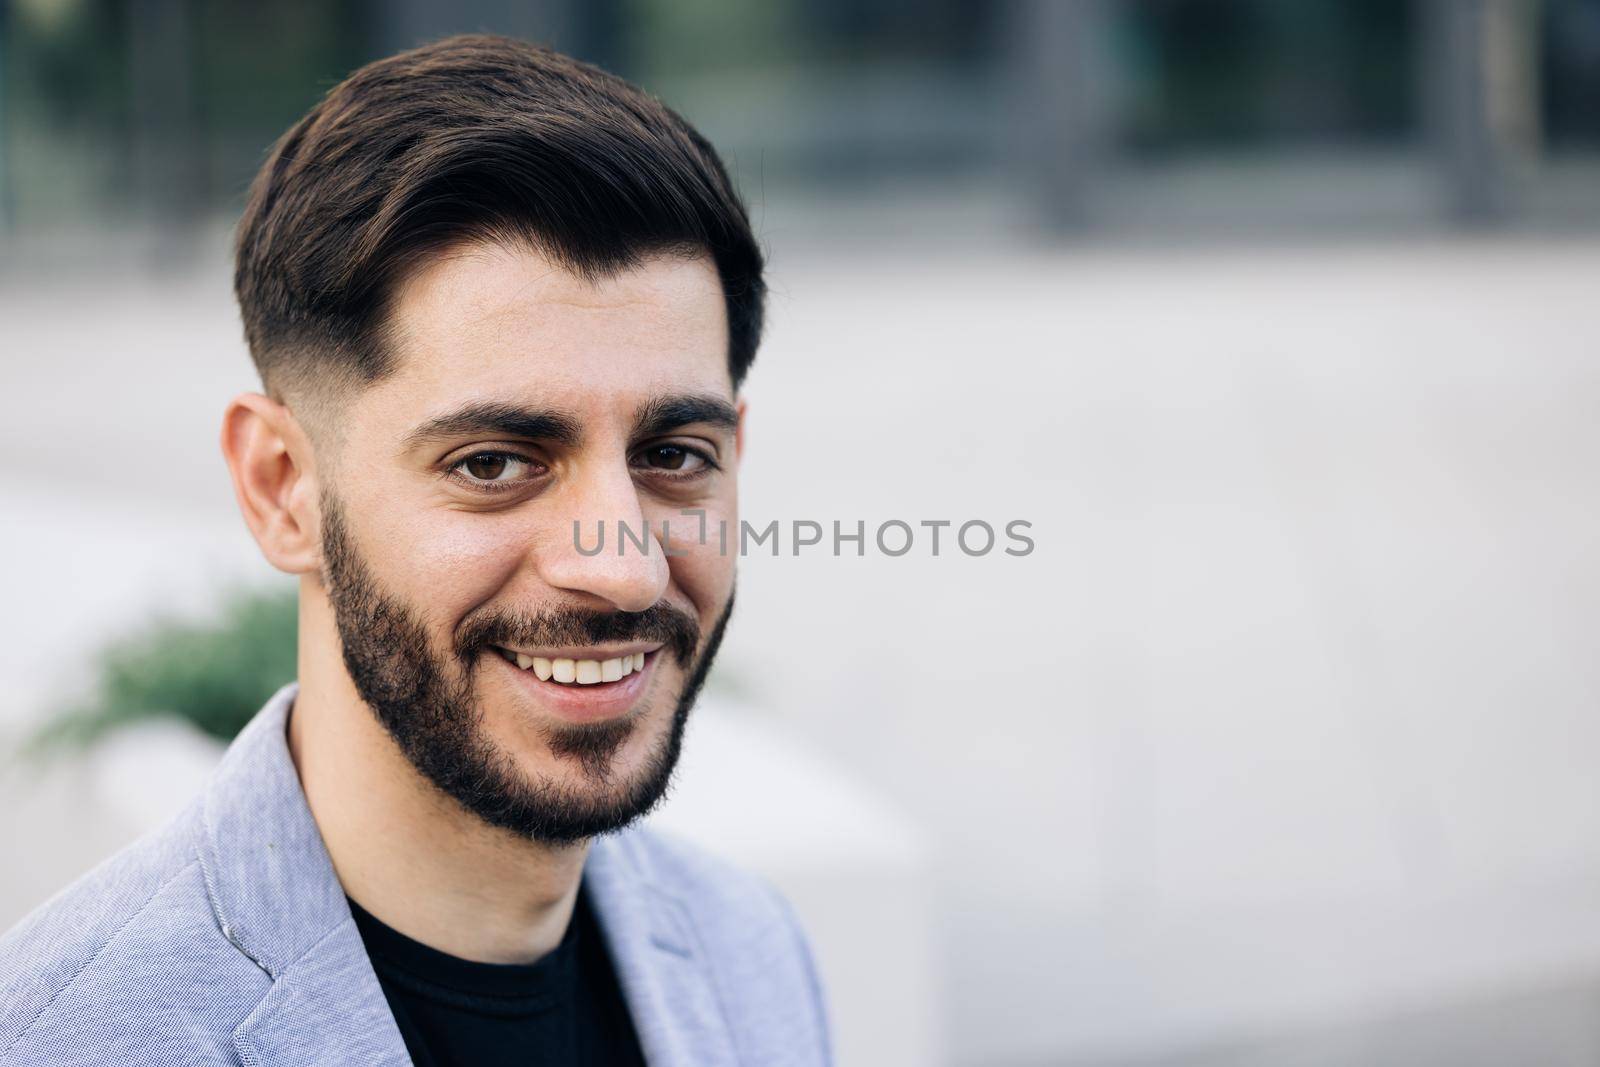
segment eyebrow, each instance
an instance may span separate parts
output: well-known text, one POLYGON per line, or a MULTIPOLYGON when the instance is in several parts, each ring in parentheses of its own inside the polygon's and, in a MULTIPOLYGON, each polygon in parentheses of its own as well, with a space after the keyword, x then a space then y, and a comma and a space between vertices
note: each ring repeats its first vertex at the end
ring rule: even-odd
POLYGON ((640 407, 635 417, 634 434, 636 438, 657 436, 688 425, 702 423, 731 432, 737 429, 739 419, 737 409, 728 401, 716 395, 683 394, 654 398, 640 407))
POLYGON ((420 445, 460 436, 483 433, 533 440, 548 440, 570 447, 576 445, 582 437, 580 423, 573 415, 557 410, 531 409, 503 403, 481 402, 467 405, 428 420, 407 433, 402 443, 402 451, 410 451, 420 445))

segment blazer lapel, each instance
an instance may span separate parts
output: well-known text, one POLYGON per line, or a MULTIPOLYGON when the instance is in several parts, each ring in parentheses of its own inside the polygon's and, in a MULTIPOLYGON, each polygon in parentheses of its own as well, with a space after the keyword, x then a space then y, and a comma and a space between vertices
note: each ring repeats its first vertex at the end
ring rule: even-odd
POLYGON ((653 1067, 736 1067, 738 1060, 729 1026, 695 930, 680 902, 651 883, 644 861, 625 834, 595 840, 583 873, 647 1062, 653 1067))
POLYGON ((346 899, 305 798, 287 746, 285 729, 297 687, 289 685, 275 695, 232 744, 207 787, 203 802, 203 827, 199 856, 217 922, 225 937, 274 980, 255 1010, 233 1032, 234 1043, 245 1063, 256 1065, 410 1064, 404 1044, 350 914, 346 899))
POLYGON ((346 920, 299 960, 280 973, 269 992, 248 1018, 234 1031, 234 1044, 245 1064, 342 1067, 351 1064, 409 1067, 410 1059, 353 921, 346 920))

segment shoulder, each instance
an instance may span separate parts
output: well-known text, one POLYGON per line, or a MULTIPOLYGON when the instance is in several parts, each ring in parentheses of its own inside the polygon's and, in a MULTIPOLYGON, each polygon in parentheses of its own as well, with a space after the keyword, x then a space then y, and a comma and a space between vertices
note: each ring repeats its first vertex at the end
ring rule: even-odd
POLYGON ((230 1020, 219 1039, 225 1046, 237 1012, 257 1002, 269 979, 223 937, 211 907, 196 845, 197 807, 191 807, 166 827, 122 850, 42 905, 0 939, 0 1061, 7 1063, 116 1062, 122 1052, 159 1045, 175 1049, 189 1062, 211 1062, 220 1051, 198 1020, 230 1020))
POLYGON ((698 951, 706 957, 731 1023, 747 1033, 743 1048, 750 1062, 826 1062, 829 1042, 825 999, 807 937, 791 904, 768 880, 717 857, 676 835, 641 826, 604 840, 607 846, 627 854, 630 867, 687 922, 698 951), (788 1049, 784 1055, 755 1055, 750 1042, 788 1049), (800 1048, 813 1048, 817 1056, 792 1058, 800 1048))

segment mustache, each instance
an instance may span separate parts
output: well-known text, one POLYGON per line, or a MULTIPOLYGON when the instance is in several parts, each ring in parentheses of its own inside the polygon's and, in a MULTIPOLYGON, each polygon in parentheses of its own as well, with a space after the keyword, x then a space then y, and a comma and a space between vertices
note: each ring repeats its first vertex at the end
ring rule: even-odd
POLYGON ((688 668, 700 640, 700 625, 691 613, 665 603, 658 603, 640 612, 609 612, 561 608, 525 614, 498 609, 469 619, 458 632, 454 652, 466 664, 495 645, 540 646, 579 645, 632 641, 658 641, 668 648, 680 666, 688 668))

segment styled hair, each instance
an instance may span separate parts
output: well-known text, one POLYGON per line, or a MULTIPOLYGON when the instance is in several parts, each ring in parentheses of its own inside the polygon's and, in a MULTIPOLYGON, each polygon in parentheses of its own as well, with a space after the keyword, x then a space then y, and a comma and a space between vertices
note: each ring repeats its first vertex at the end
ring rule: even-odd
POLYGON ((597 280, 636 265, 651 253, 708 254, 719 274, 727 313, 730 375, 737 389, 760 343, 764 306, 763 257, 740 199, 714 149, 686 121, 645 92, 595 67, 539 46, 493 35, 454 36, 365 65, 336 86, 277 141, 253 184, 236 236, 235 289, 251 354, 267 391, 378 380, 394 367, 386 327, 398 284, 431 256, 462 242, 483 241, 528 246, 581 277, 597 280))

